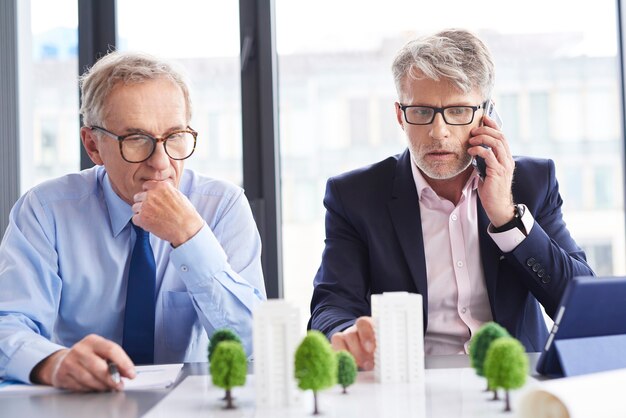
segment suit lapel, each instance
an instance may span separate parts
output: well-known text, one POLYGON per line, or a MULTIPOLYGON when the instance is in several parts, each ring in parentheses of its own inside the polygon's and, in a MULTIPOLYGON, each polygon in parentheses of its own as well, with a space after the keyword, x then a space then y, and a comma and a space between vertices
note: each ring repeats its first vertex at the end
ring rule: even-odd
POLYGON ((424 320, 426 324, 428 307, 427 281, 423 237, 420 216, 420 211, 418 197, 411 169, 411 160, 408 149, 399 157, 396 167, 391 200, 387 203, 394 228, 417 290, 423 297, 424 320))
POLYGON ((477 206, 480 250, 486 286, 492 313, 495 321, 495 302, 496 288, 501 252, 499 248, 486 232, 490 222, 483 207, 479 197, 477 200, 477 206))

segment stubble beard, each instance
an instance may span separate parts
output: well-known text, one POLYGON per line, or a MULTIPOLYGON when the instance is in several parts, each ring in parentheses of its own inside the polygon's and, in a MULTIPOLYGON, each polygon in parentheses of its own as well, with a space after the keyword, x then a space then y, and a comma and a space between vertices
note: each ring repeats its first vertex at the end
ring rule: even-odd
POLYGON ((471 165, 473 157, 466 152, 463 152, 460 158, 452 162, 430 163, 423 157, 426 153, 419 154, 416 152, 412 152, 414 162, 421 171, 428 177, 435 180, 446 180, 454 178, 466 170, 471 165))

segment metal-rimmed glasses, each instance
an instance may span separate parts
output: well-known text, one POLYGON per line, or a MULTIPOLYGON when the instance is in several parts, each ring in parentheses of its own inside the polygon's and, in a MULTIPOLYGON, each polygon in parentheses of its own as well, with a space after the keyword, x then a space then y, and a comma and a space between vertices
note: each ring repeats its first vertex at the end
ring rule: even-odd
POLYGON ((408 124, 417 125, 427 125, 432 123, 437 113, 442 115, 445 123, 449 125, 459 126, 472 124, 474 118, 475 112, 480 109, 484 109, 489 101, 486 101, 481 104, 476 106, 450 106, 439 108, 440 107, 420 106, 398 104, 404 115, 405 120, 408 124))
POLYGON ((195 149, 197 135, 198 133, 189 127, 185 129, 173 131, 169 133, 164 137, 154 137, 148 134, 142 133, 133 133, 119 136, 99 126, 91 126, 90 129, 99 131, 118 141, 121 154, 124 160, 131 163, 140 163, 149 159, 153 154, 156 148, 157 142, 163 142, 164 149, 166 153, 171 159, 178 160, 182 160, 186 159, 192 155, 195 149))

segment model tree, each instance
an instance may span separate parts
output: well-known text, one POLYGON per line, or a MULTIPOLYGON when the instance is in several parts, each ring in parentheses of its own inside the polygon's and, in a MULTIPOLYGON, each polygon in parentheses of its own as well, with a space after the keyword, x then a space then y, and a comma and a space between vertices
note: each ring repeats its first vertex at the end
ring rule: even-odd
POLYGON ((356 362, 354 358, 349 352, 344 350, 339 350, 341 351, 336 352, 337 362, 337 377, 338 383, 342 386, 343 390, 343 394, 347 394, 347 387, 351 385, 355 382, 357 374, 357 367, 356 362))
MULTIPOLYGON (((485 376, 484 371, 484 363, 487 351, 492 342, 498 338, 510 336, 507 330, 494 322, 487 322, 474 334, 470 342, 469 351, 469 355, 471 364, 479 376, 485 376)), ((497 389, 494 389, 494 401, 498 399, 497 389)), ((486 390, 493 389, 489 385, 489 381, 486 390)))
POLYGON ((332 386, 336 383, 337 373, 337 368, 336 357, 326 337, 318 331, 313 330, 308 332, 306 336, 297 348, 295 355, 295 377, 298 382, 299 388, 303 390, 312 390, 314 397, 314 415, 319 415, 317 393, 318 391, 332 386))
POLYGON ((522 387, 525 383, 528 372, 528 359, 523 346, 516 338, 506 337, 495 340, 488 349, 484 364, 484 373, 488 380, 490 388, 503 388, 505 391, 505 411, 510 411, 510 401, 509 390, 522 387))
POLYGON ((240 337, 236 333, 230 329, 226 328, 222 328, 215 331, 210 338, 208 349, 208 359, 210 363, 214 351, 219 343, 223 341, 233 341, 241 343, 240 337))
POLYGON ((225 390, 226 409, 234 409, 231 391, 233 387, 244 385, 246 381, 247 367, 247 358, 244 350, 242 344, 236 341, 222 341, 216 345, 210 365, 210 371, 213 384, 225 390))

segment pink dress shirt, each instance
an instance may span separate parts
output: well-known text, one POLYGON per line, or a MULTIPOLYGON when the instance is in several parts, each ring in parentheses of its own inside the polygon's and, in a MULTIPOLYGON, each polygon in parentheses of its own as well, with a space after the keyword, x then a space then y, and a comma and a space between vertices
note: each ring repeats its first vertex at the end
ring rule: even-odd
MULTIPOLYGON (((477 204, 477 189, 479 178, 476 172, 468 179, 459 202, 456 206, 451 202, 438 196, 426 181, 414 163, 412 169, 419 199, 426 265, 428 289, 428 321, 424 347, 426 355, 462 354, 468 352, 468 344, 471 337, 483 323, 493 320, 485 282, 479 243, 477 204)), ((502 233, 488 233, 503 252, 510 252, 527 236, 516 228, 502 233)), ((522 219, 527 231, 531 230, 534 220, 527 209, 522 219)))

